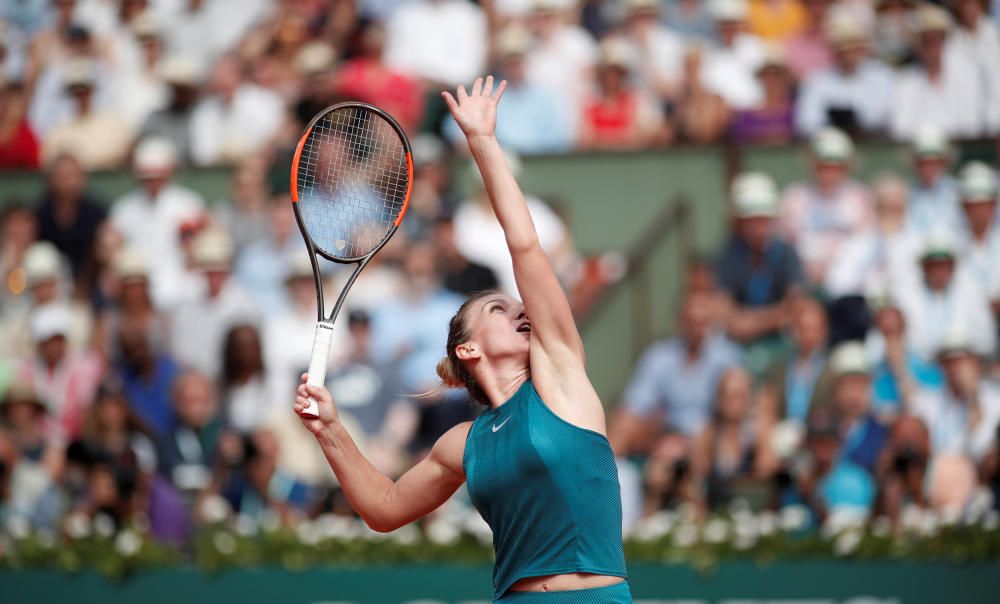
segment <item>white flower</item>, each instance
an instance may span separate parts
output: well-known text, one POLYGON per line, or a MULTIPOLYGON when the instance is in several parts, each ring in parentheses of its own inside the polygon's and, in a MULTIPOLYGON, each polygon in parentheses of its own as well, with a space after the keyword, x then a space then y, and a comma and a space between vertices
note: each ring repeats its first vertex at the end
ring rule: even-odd
POLYGON ((113 535, 115 527, 113 519, 105 513, 98 513, 93 520, 93 527, 96 535, 101 538, 109 538, 113 535))
POLYGON ((53 548, 56 542, 56 538, 54 532, 47 528, 42 528, 37 531, 35 535, 38 545, 42 548, 47 550, 53 548))
POLYGON ((765 511, 757 516, 757 528, 761 536, 768 536, 773 534, 776 532, 778 524, 778 518, 776 514, 770 511, 765 511))
POLYGON ((257 523, 255 519, 246 514, 240 513, 235 518, 233 522, 233 527, 237 535, 245 538, 254 536, 257 532, 257 523))
POLYGON ((992 531, 996 530, 1000 524, 1000 514, 995 510, 991 510, 982 517, 981 525, 985 530, 992 531))
POLYGON ((142 541, 138 534, 133 529, 123 529, 117 536, 115 540, 115 550, 121 555, 125 557, 130 557, 136 555, 141 549, 142 545, 142 541))
POLYGON ((420 541, 420 534, 418 529, 412 524, 407 524, 393 531, 389 535, 392 540, 402 545, 413 545, 420 541))
POLYGON ((747 550, 754 546, 756 542, 755 536, 751 534, 741 534, 737 533, 734 543, 735 548, 742 551, 747 550))
POLYGON ((884 538, 890 535, 892 530, 892 521, 887 517, 883 516, 879 516, 872 521, 872 531, 873 535, 880 538, 884 538))
POLYGON ((213 544, 218 552, 224 555, 231 555, 236 551, 237 545, 236 539, 229 532, 219 531, 213 537, 213 544))
POLYGON ((281 523, 279 516, 272 510, 268 509, 261 514, 259 523, 260 527, 264 532, 272 533, 280 529, 281 523))
POLYGON ((961 507, 957 506, 948 506, 941 511, 940 517, 941 525, 944 526, 953 526, 957 524, 961 518, 963 513, 961 507))
POLYGON ((689 523, 684 523, 674 531, 673 538, 674 544, 682 548, 686 548, 696 544, 698 537, 698 531, 694 525, 689 523))
POLYGON ((674 525, 675 519, 672 513, 663 511, 655 514, 639 521, 632 532, 639 541, 653 541, 661 538, 669 534, 674 525))
POLYGON ((429 523, 426 528, 426 533, 429 540, 438 545, 450 545, 455 543, 459 540, 461 533, 457 526, 450 521, 444 518, 436 518, 429 523))
POLYGON ((27 518, 19 515, 14 515, 9 518, 6 525, 7 533, 16 540, 24 539, 28 537, 31 531, 31 525, 27 518))
POLYGON ((207 523, 212 524, 220 523, 224 521, 230 516, 232 511, 228 502, 222 497, 218 495, 210 495, 203 500, 199 509, 201 518, 207 523))
POLYGON ((937 514, 932 510, 927 510, 922 513, 917 529, 920 535, 926 537, 931 537, 936 534, 940 523, 937 514))
POLYGON ((771 441, 771 447, 778 459, 783 460, 791 458, 800 447, 804 437, 805 431, 801 422, 790 420, 785 420, 776 425, 772 430, 771 441))
POLYGON ((862 539, 862 533, 860 529, 854 528, 850 528, 841 533, 835 540, 833 545, 834 553, 838 556, 845 556, 850 554, 856 550, 862 539))
POLYGON ((907 504, 903 509, 901 515, 901 522, 904 529, 907 533, 914 533, 918 532, 923 514, 923 513, 920 507, 914 504, 907 504))
POLYGON ((729 526, 727 522, 719 518, 713 518, 708 521, 703 530, 703 536, 708 543, 716 544, 724 542, 728 538, 729 532, 729 526))
POLYGON ((967 517, 969 522, 976 522, 993 507, 994 499, 992 493, 988 488, 982 487, 978 487, 974 492, 968 505, 967 517))
POLYGON ((65 529, 68 536, 72 539, 83 539, 89 537, 91 533, 91 523, 89 517, 85 514, 81 512, 74 512, 67 517, 65 521, 65 529))
POLYGON ((834 509, 827 518, 821 529, 821 533, 823 537, 828 539, 846 530, 860 527, 864 522, 864 516, 866 512, 853 507, 842 506, 834 509))
POLYGON ((780 513, 780 525, 782 529, 787 532, 793 532, 803 529, 808 521, 809 517, 809 511, 805 506, 799 505, 794 505, 783 508, 780 513))
POLYGON ((304 545, 313 546, 320 542, 321 536, 320 532, 312 522, 304 521, 295 526, 295 530, 298 541, 304 545))

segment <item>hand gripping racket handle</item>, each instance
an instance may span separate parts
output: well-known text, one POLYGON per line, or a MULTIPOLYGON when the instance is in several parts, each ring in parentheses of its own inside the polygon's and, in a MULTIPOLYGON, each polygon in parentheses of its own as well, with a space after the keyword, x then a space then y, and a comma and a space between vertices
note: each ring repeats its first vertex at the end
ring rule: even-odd
MULTIPOLYGON (((317 322, 310 364, 308 369, 307 384, 316 387, 323 387, 325 384, 326 372, 332 345, 333 325, 326 322, 317 322)), ((314 418, 319 416, 318 403, 310 397, 307 408, 300 413, 304 416, 314 418)))

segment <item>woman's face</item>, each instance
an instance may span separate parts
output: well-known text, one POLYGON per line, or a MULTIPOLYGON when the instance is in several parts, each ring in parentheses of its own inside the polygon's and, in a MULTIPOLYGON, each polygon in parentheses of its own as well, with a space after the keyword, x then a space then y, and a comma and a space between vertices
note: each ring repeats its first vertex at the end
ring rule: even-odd
POLYGON ((255 329, 248 327, 244 327, 236 330, 233 336, 233 354, 238 365, 242 367, 258 367, 261 363, 261 352, 259 338, 255 329))
POLYGON ((97 416, 97 422, 100 427, 106 429, 121 429, 125 427, 127 422, 127 412, 124 401, 120 398, 112 396, 99 399, 96 410, 97 416))
POLYGON ((506 357, 522 357, 527 367, 531 335, 531 324, 525 312, 523 304, 507 295, 495 294, 483 297, 469 306, 466 319, 472 336, 466 347, 476 352, 471 355, 489 359, 498 359, 506 357))
POLYGON ((742 371, 732 371, 725 374, 719 385, 719 413, 722 419, 731 422, 741 421, 749 408, 750 404, 751 385, 749 375, 742 371))

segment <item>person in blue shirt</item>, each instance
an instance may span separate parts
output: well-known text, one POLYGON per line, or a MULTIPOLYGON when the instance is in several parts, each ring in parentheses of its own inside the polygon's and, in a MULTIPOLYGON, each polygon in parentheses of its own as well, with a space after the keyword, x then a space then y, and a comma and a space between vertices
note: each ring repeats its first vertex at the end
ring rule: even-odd
POLYGON ((833 391, 833 405, 841 427, 843 441, 841 452, 842 457, 874 474, 879 457, 888 437, 888 429, 873 415, 871 401, 872 393, 869 363, 864 345, 859 342, 846 342, 837 346, 831 356, 831 368, 834 376, 833 391))
POLYGON ((123 326, 120 335, 121 358, 117 368, 126 397, 133 411, 156 436, 164 435, 174 427, 175 419, 171 398, 174 382, 181 373, 180 367, 170 357, 155 350, 146 331, 142 328, 123 326))
POLYGON ((622 509, 615 457, 607 439, 603 406, 586 373, 583 345, 568 300, 541 245, 523 196, 495 134, 497 106, 507 84, 503 82, 494 90, 493 76, 477 79, 469 92, 460 85, 456 94, 442 93, 452 115, 464 132, 493 209, 503 229, 522 303, 501 293, 487 293, 469 299, 449 321, 446 355, 436 367, 444 387, 465 387, 472 398, 487 407, 474 422, 462 422, 441 436, 424 459, 395 481, 378 471, 361 453, 340 422, 332 398, 326 389, 299 385, 294 409, 301 415, 310 396, 319 403, 319 417, 302 417, 303 425, 315 435, 346 496, 363 520, 376 531, 392 531, 435 510, 465 482, 472 502, 493 531, 495 558, 493 578, 495 602, 562 604, 631 604, 622 543, 622 509))

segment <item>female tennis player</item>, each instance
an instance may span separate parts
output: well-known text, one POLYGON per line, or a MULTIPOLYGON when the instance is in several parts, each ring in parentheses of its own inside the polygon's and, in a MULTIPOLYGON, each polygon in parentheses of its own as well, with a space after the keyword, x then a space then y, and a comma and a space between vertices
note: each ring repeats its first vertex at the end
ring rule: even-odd
POLYGON ((428 456, 395 481, 380 473, 362 455, 339 421, 330 393, 320 388, 300 384, 294 409, 302 414, 311 395, 319 404, 319 418, 301 418, 306 427, 314 433, 351 504, 369 526, 378 531, 390 531, 430 513, 448 499, 465 480, 474 505, 492 528, 495 548, 494 601, 551 604, 632 603, 623 554, 620 492, 613 454, 607 439, 603 407, 585 372, 584 351, 567 300, 540 244, 522 193, 495 137, 496 111, 507 82, 495 88, 492 76, 477 79, 470 92, 460 85, 455 95, 442 93, 453 116, 465 134, 493 208, 504 231, 523 303, 498 293, 479 294, 465 303, 450 322, 446 356, 437 366, 444 385, 467 388, 471 396, 488 407, 475 421, 458 424, 438 440, 428 456))

